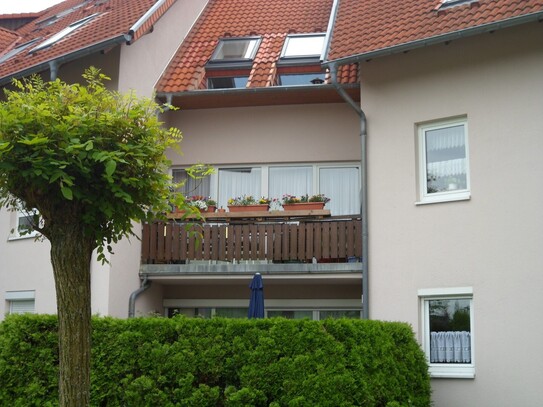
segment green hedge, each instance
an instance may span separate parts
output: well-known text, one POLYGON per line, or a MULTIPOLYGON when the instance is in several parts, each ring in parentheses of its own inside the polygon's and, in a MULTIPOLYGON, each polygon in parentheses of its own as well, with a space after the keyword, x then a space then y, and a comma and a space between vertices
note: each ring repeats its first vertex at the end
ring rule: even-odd
MULTIPOLYGON (((191 319, 177 317, 172 319, 158 318, 140 318, 125 320, 98 317, 93 320, 92 353, 92 378, 91 405, 96 406, 226 406, 230 407, 249 406, 332 406, 389 406, 430 406, 430 387, 425 358, 414 338, 411 328, 407 324, 356 320, 296 321, 281 319, 247 320, 225 319, 191 319)), ((53 406, 58 403, 57 382, 56 316, 9 316, 0 326, 0 406, 53 406)))

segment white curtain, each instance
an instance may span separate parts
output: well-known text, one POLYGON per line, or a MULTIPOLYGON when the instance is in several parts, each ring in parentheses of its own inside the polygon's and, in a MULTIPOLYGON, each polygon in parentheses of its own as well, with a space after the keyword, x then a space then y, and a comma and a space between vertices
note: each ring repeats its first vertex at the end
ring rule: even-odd
POLYGON ((470 332, 464 331, 449 331, 445 332, 430 332, 430 363, 471 363, 471 337, 470 332))
POLYGON ((460 147, 465 147, 465 142, 464 125, 459 125, 457 126, 447 127, 426 131, 426 147, 427 151, 431 151, 448 149, 460 147))
POLYGON ((313 180, 312 171, 312 167, 307 166, 303 167, 269 167, 269 180, 268 193, 270 198, 277 198, 279 201, 285 194, 297 196, 307 195, 312 195, 312 186, 313 180))
POLYGON ((172 178, 175 183, 179 183, 184 182, 184 185, 180 188, 180 192, 181 192, 186 196, 193 196, 198 195, 208 197, 206 196, 210 196, 210 178, 206 177, 201 179, 196 179, 189 177, 185 169, 172 169, 172 178))
POLYGON ((261 197, 261 168, 233 168, 231 169, 220 169, 218 180, 219 184, 218 199, 218 203, 219 207, 227 208, 228 199, 246 195, 250 195, 257 199, 261 197))
POLYGON ((436 177, 460 176, 466 174, 466 158, 460 158, 458 159, 453 159, 445 161, 429 162, 427 166, 428 173, 436 177))
POLYGON ((321 193, 330 198, 330 203, 329 201, 325 208, 330 210, 332 215, 351 215, 360 213, 360 200, 359 171, 357 167, 337 167, 335 168, 321 168, 319 175, 319 188, 321 193))

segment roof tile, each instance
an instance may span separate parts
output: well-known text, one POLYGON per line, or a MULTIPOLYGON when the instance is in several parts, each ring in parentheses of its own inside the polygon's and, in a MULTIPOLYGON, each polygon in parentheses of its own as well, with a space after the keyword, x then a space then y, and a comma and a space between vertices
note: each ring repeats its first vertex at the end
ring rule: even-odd
POLYGON ((490 23, 498 22, 515 17, 543 11, 543 0, 481 0, 440 10, 441 0, 404 0, 400 2, 396 0, 340 0, 335 23, 333 36, 328 59, 333 60, 361 54, 366 54, 404 44, 490 23))
MULTIPOLYGON (((48 62, 100 43, 116 38, 120 41, 125 34, 129 34, 131 27, 155 4, 156 0, 66 0, 40 13, 40 17, 23 26, 16 31, 19 38, 13 45, 19 45, 39 38, 38 45, 44 40, 61 31, 71 24, 95 13, 100 13, 97 17, 52 45, 48 47, 31 54, 25 51, 16 57, 10 58, 0 65, 0 81, 23 72, 34 67, 40 67, 48 62), (69 14, 63 12, 73 9, 69 14), (54 16, 61 14, 55 21, 54 16)), ((168 0, 152 14, 149 18, 133 35, 132 40, 135 41, 151 28, 151 27, 175 0, 168 0)))

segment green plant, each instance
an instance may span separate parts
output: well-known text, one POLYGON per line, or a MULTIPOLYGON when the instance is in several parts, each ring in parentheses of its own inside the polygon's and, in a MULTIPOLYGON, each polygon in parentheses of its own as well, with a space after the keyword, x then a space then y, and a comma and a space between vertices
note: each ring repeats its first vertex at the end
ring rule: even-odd
POLYGON ((296 196, 285 194, 282 198, 282 203, 285 204, 306 203, 307 202, 323 202, 325 204, 331 200, 323 194, 318 194, 310 196, 308 194, 300 196, 296 196))
POLYGON ((228 201, 228 205, 231 206, 240 206, 253 205, 264 204, 268 204, 272 201, 268 198, 262 197, 256 200, 253 196, 249 195, 244 195, 239 197, 231 198, 228 201))

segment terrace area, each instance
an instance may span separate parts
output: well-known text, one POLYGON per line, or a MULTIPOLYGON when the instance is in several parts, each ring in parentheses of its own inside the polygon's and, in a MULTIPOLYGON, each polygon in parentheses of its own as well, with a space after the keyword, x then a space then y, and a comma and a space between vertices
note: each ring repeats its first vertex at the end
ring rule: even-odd
POLYGON ((151 276, 168 276, 188 274, 240 274, 260 272, 264 274, 303 273, 360 273, 362 269, 361 257, 362 249, 361 221, 359 216, 331 217, 328 210, 312 210, 308 211, 280 211, 263 214, 259 212, 208 214, 203 222, 192 222, 174 218, 164 222, 144 223, 142 231, 142 242, 141 273, 151 276))

